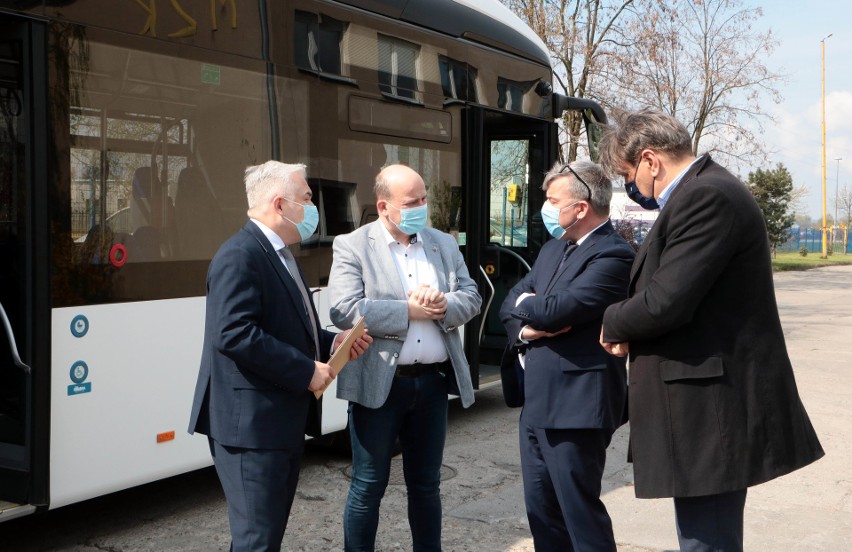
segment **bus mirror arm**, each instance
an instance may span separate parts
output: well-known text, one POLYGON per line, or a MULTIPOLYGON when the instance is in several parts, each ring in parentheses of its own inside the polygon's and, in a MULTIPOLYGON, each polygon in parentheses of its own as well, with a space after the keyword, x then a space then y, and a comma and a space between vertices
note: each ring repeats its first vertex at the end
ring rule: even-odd
POLYGON ((481 343, 488 312, 495 295, 495 288, 488 277, 487 273, 483 267, 479 266, 478 268, 483 276, 484 280, 490 289, 491 293, 485 305, 485 307, 481 312, 481 322, 479 332, 479 345, 481 343))
POLYGON ((554 93, 552 98, 553 119, 560 119, 564 111, 578 111, 582 113, 585 122, 587 126, 592 123, 599 124, 607 124, 607 119, 602 107, 596 102, 592 100, 584 98, 576 98, 562 95, 558 93, 554 93))
POLYGON ((31 370, 29 366, 23 363, 20 357, 10 322, 1 303, 0 305, 0 322, 7 336, 9 342, 12 358, 15 365, 27 374, 31 374, 31 370))

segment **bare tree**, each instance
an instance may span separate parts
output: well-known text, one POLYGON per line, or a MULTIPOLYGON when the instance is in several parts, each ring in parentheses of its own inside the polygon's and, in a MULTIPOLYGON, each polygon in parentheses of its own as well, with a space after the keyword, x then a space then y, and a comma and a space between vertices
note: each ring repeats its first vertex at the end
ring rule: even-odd
MULTIPOLYGON (((605 81, 605 75, 610 72, 607 67, 614 57, 627 55, 623 48, 628 44, 623 38, 629 34, 622 24, 638 3, 649 4, 654 0, 501 0, 534 30, 550 50, 554 69, 555 88, 569 96, 594 99, 603 104, 609 88, 605 81)), ((566 136, 561 137, 560 157, 569 161, 575 161, 583 129, 582 118, 579 114, 569 112, 564 115, 564 131, 566 136)))
POLYGON ((807 186, 801 185, 803 186, 795 186, 789 195, 790 203, 789 201, 790 211, 797 216, 806 212, 808 208, 806 204, 806 201, 809 191, 807 186))
POLYGON ((766 162, 768 155, 764 143, 760 138, 765 123, 772 120, 764 108, 767 98, 777 103, 781 99, 778 87, 783 82, 783 76, 770 70, 765 61, 778 44, 770 30, 760 31, 757 24, 762 14, 761 8, 743 7, 742 0, 696 0, 690 1, 664 0, 655 17, 642 22, 654 27, 655 39, 638 41, 633 46, 635 63, 618 66, 623 71, 610 82, 625 107, 653 106, 674 116, 690 129, 694 153, 708 151, 726 159, 728 164, 738 166, 766 162))
MULTIPOLYGON (((771 120, 764 108, 766 99, 780 101, 779 88, 784 76, 769 70, 765 61, 778 45, 772 32, 759 30, 760 8, 745 7, 742 0, 520 0, 502 0, 539 35, 550 50, 554 69, 555 88, 570 96, 594 99, 606 107, 635 108, 651 106, 673 115, 690 128, 694 152, 709 151, 734 168, 750 168, 750 163, 765 163, 769 153, 760 137, 765 123, 771 120)), ((564 123, 566 149, 561 153, 569 160, 575 160, 583 128, 578 114, 566 113, 564 123)))
POLYGON ((852 191, 845 184, 838 193, 838 222, 843 225, 848 229, 852 224, 852 191))

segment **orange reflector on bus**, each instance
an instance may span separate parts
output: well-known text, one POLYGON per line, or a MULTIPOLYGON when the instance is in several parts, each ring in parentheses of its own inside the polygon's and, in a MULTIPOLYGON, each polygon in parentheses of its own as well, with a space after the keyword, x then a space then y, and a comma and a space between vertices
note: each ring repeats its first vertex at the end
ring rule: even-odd
POLYGON ((175 436, 175 431, 170 431, 166 432, 157 434, 157 443, 162 443, 168 441, 174 440, 175 436))

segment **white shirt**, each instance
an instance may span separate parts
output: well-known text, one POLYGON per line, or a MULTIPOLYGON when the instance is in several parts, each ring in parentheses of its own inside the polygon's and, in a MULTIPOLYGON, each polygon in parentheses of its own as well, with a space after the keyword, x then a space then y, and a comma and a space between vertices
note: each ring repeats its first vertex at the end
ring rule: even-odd
POLYGON ((280 236, 264 224, 256 219, 250 218, 250 219, 261 231, 269 241, 273 248, 278 254, 279 259, 289 274, 295 279, 296 277, 290 271, 283 257, 281 256, 280 251, 287 246, 286 245, 280 236))
POLYGON ((578 246, 582 244, 588 237, 591 234, 603 226, 608 222, 609 222, 609 219, 606 219, 606 220, 596 227, 584 235, 575 242, 578 246))
MULTIPOLYGON (((410 245, 406 246, 395 239, 383 224, 381 225, 407 299, 407 293, 423 284, 435 289, 439 289, 438 280, 434 267, 428 262, 420 234, 416 234, 416 238, 410 245)), ((410 320, 406 339, 403 343, 397 363, 404 365, 433 363, 446 361, 448 356, 439 327, 431 320, 410 320)))
MULTIPOLYGON (((254 223, 261 231, 269 241, 276 253, 283 266, 294 280, 300 276, 292 274, 284 258, 281 254, 281 250, 287 247, 287 246, 278 234, 276 233, 264 224, 256 219, 250 218, 250 221, 254 223)), ((333 342, 329 351, 329 356, 334 352, 334 344, 333 342)), ((311 293, 308 288, 308 293, 311 293)))

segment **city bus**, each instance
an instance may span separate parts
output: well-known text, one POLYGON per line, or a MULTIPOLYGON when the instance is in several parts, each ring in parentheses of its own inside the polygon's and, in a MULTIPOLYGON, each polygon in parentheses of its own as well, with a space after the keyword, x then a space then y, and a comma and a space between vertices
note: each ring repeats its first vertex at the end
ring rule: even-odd
MULTIPOLYGON (((536 214, 543 202, 541 179, 558 154, 557 121, 566 110, 583 117, 590 135, 604 116, 597 103, 554 94, 547 49, 534 33, 497 0, 117 0, 110 2, 63 0, 0 0, 0 520, 65 505, 211 465, 206 439, 186 432, 202 344, 206 269, 219 244, 246 222, 244 169, 271 159, 305 163, 321 219, 318 231, 295 251, 325 323, 330 328, 326 291, 334 238, 377 218, 371 185, 378 170, 389 163, 407 163, 427 182, 430 225, 455 235, 484 300, 481 314, 466 326, 464 337, 476 388, 499 383, 498 361, 506 338, 496 313, 508 289, 528 270, 546 234, 536 214)), ((346 428, 346 407, 331 388, 324 397, 322 431, 330 435, 346 428)))

